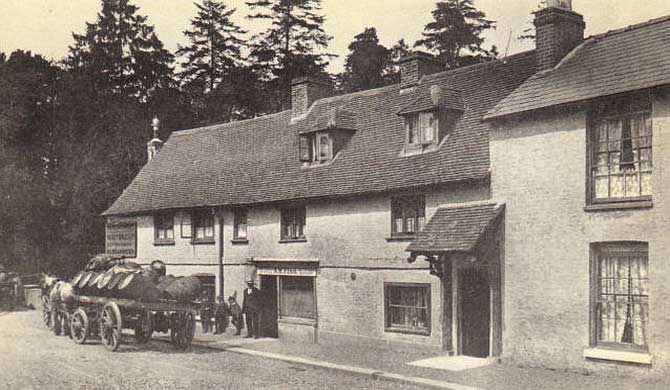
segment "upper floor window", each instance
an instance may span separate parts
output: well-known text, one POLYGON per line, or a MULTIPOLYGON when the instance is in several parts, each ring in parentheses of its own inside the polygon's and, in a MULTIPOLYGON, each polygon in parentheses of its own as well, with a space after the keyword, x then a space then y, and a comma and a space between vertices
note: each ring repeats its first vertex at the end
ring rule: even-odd
POLYGON ((154 238, 156 244, 161 244, 174 243, 174 215, 171 213, 160 213, 154 215, 154 238))
POLYGON ((597 244, 593 246, 593 252, 592 280, 594 284, 592 300, 592 319, 595 323, 592 339, 592 345, 616 347, 623 347, 627 349, 646 349, 648 344, 649 298, 648 253, 647 243, 629 242, 597 244))
POLYGON ((334 155, 333 150, 333 139, 330 133, 324 132, 315 133, 305 134, 300 136, 300 157, 301 161, 311 163, 323 163, 331 161, 334 155))
POLYGON ((392 236, 413 235, 418 231, 422 230, 425 224, 425 197, 422 195, 406 195, 393 197, 391 201, 392 227, 392 236))
POLYGON ((433 112, 421 112, 406 117, 407 138, 406 140, 408 146, 425 146, 435 144, 438 138, 439 123, 437 115, 433 112))
POLYGON ((281 209, 281 240, 303 240, 305 237, 304 230, 306 222, 305 211, 305 206, 297 206, 293 207, 289 207, 281 209))
POLYGON ((237 209, 234 213, 234 221, 233 234, 233 238, 237 240, 247 240, 247 209, 237 209))
POLYGON ((651 109, 648 96, 635 96, 601 105, 594 114, 591 122, 590 155, 590 165, 591 199, 592 203, 650 199, 652 192, 652 130, 651 109))
POLYGON ((192 224, 192 239, 194 243, 214 243, 214 214, 209 210, 198 210, 193 213, 191 222, 192 224))

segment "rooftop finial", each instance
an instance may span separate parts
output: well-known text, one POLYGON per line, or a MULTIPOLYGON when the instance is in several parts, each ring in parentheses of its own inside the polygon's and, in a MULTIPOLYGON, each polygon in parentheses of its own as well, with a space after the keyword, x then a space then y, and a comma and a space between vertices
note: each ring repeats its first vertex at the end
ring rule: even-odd
POLYGON ((154 116, 154 117, 151 122, 151 124, 153 132, 153 137, 154 139, 158 138, 160 122, 157 116, 154 116))

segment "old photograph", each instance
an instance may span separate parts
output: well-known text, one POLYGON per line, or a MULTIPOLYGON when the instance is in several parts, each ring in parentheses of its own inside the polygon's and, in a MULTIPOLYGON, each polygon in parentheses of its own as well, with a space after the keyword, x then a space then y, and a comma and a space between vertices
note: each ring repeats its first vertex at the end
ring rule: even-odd
POLYGON ((670 102, 670 5, 662 0, 0 0, 0 389, 249 389, 670 390, 670 260, 670 102))

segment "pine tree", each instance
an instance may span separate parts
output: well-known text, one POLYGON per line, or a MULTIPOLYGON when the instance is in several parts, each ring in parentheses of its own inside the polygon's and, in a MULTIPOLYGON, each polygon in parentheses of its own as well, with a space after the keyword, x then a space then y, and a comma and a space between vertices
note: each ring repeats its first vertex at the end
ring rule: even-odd
POLYGON ((345 92, 353 92, 380 87, 386 84, 384 76, 384 71, 387 67, 390 59, 391 51, 379 43, 376 30, 373 26, 372 28, 367 28, 361 33, 355 36, 353 41, 349 46, 349 53, 345 62, 345 69, 342 79, 342 87, 345 92))
POLYGON ((111 92, 136 97, 143 101, 156 89, 169 86, 172 80, 172 71, 173 55, 166 49, 156 35, 153 26, 147 25, 147 17, 137 14, 138 7, 131 4, 129 0, 102 0, 102 11, 98 13, 96 23, 87 23, 85 34, 73 34, 75 42, 65 63, 70 69, 84 71, 96 76, 96 86, 101 93, 111 92))
POLYGON ((332 37, 325 33, 323 26, 326 17, 320 14, 321 6, 321 0, 253 0, 246 3, 254 13, 247 17, 253 20, 270 21, 270 27, 265 31, 254 37, 255 43, 252 49, 252 54, 260 64, 264 66, 267 73, 267 77, 273 81, 267 85, 273 88, 281 101, 286 102, 289 94, 291 80, 296 77, 318 75, 324 73, 327 62, 334 55, 319 53, 319 51, 326 49, 332 37))
POLYGON ((406 56, 411 52, 410 48, 407 44, 403 38, 390 48, 389 60, 385 69, 384 70, 384 77, 388 85, 389 84, 394 84, 400 82, 400 68, 399 63, 400 59, 406 56))
POLYGON ((241 50, 244 46, 244 41, 240 35, 247 33, 232 22, 231 17, 236 10, 227 8, 222 2, 215 0, 203 0, 201 4, 196 3, 197 10, 197 16, 191 20, 191 29, 183 32, 191 43, 187 46, 179 46, 177 55, 184 57, 182 64, 183 71, 179 75, 182 81, 189 82, 195 81, 205 86, 208 91, 213 91, 221 82, 226 75, 230 74, 232 69, 242 64, 241 50))
POLYGON ((426 25, 422 34, 423 38, 415 42, 415 47, 420 46, 437 53, 440 59, 450 68, 481 62, 497 56, 497 50, 495 46, 488 50, 483 48, 484 39, 481 35, 486 30, 495 28, 495 22, 487 19, 485 13, 475 8, 472 0, 449 0, 436 3, 436 8, 432 13, 434 20, 426 25))

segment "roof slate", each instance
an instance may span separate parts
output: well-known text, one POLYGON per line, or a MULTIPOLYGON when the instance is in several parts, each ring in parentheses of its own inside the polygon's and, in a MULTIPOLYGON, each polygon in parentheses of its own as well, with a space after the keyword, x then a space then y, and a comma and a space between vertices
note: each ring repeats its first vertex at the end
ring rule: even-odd
POLYGON ((535 52, 527 52, 508 57, 506 61, 497 60, 422 77, 417 88, 423 89, 435 85, 463 91, 463 112, 450 134, 437 151, 416 156, 400 156, 405 140, 405 120, 396 113, 418 97, 413 93, 401 93, 398 84, 377 89, 317 100, 303 119, 292 121, 290 110, 249 120, 177 132, 173 133, 156 156, 145 166, 104 215, 118 215, 150 212, 154 210, 249 204, 391 191, 404 188, 435 185, 450 182, 487 179, 489 175, 488 125, 482 121, 483 115, 535 72, 535 52), (356 131, 331 163, 314 168, 304 168, 299 159, 299 134, 310 129, 311 124, 338 108, 355 114, 356 131))
POLYGON ((504 209, 504 204, 490 203, 450 206, 439 208, 421 232, 419 232, 407 248, 407 252, 439 253, 459 251, 469 252, 473 250, 481 237, 485 232, 487 228, 501 213, 504 209))
POLYGON ((425 87, 418 90, 418 97, 408 105, 402 108, 398 113, 398 115, 404 115, 438 109, 462 111, 464 107, 463 99, 461 91, 455 90, 445 90, 442 88, 438 88, 435 92, 435 96, 430 89, 425 87))
POLYGON ((501 101, 486 115, 485 119, 493 119, 563 104, 571 103, 668 84, 670 84, 670 17, 664 17, 591 37, 587 39, 570 53, 553 69, 539 73, 530 78, 511 94, 501 101))

